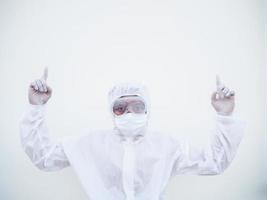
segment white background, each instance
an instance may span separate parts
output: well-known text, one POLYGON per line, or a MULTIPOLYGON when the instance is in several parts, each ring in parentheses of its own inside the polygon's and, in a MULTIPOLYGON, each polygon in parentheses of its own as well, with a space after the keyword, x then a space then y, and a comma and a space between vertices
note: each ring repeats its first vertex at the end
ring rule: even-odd
POLYGON ((35 1, 25 0, 10 1, 0 0, 0 136, 0 199, 11 200, 74 200, 85 200, 86 196, 71 168, 56 172, 43 172, 34 167, 20 146, 18 127, 18 121, 27 105, 27 89, 30 82, 41 76, 45 65, 49 67, 48 83, 53 89, 53 95, 48 104, 47 122, 50 130, 51 138, 60 138, 66 135, 78 134, 85 129, 107 129, 113 126, 107 103, 107 92, 116 81, 133 80, 143 81, 149 87, 152 109, 150 128, 172 135, 178 138, 185 137, 197 144, 207 143, 213 123, 214 111, 210 104, 210 96, 215 87, 215 75, 219 73, 225 84, 236 91, 236 106, 235 115, 247 121, 246 133, 232 165, 221 176, 177 176, 169 183, 167 191, 167 200, 187 199, 224 200, 262 200, 267 198, 266 146, 267 142, 266 113, 266 85, 267 71, 264 65, 264 30, 264 9, 262 0, 153 0, 137 0, 133 1, 119 0, 76 1, 51 0, 35 1))

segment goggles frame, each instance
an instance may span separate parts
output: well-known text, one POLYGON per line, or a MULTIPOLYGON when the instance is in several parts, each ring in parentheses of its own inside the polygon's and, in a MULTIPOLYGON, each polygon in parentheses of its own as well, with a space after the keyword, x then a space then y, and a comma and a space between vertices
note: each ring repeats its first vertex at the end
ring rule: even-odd
POLYGON ((114 115, 119 116, 123 115, 129 112, 137 114, 146 114, 147 112, 147 106, 143 98, 137 95, 127 95, 119 97, 115 100, 112 106, 112 110, 114 115))

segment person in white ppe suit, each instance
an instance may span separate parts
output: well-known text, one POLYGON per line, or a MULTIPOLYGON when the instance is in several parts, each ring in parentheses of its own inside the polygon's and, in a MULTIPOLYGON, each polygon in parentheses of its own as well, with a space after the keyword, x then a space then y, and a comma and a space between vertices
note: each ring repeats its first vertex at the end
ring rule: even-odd
POLYGON ((122 83, 114 86, 108 93, 108 99, 114 122, 114 128, 109 130, 100 130, 76 136, 66 136, 60 141, 51 140, 46 125, 45 117, 46 103, 51 96, 52 90, 47 84, 47 68, 43 76, 30 84, 29 89, 29 105, 20 122, 20 136, 22 147, 35 166, 44 171, 53 171, 60 170, 68 166, 72 166, 89 198, 93 200, 164 200, 167 182, 173 177, 180 174, 213 175, 221 174, 229 166, 236 154, 244 133, 245 123, 232 115, 235 103, 235 93, 223 85, 217 76, 217 90, 212 94, 211 103, 216 111, 215 117, 216 127, 209 145, 202 147, 196 147, 185 140, 177 140, 168 135, 148 130, 147 126, 150 113, 149 97, 146 87, 139 83, 122 83))

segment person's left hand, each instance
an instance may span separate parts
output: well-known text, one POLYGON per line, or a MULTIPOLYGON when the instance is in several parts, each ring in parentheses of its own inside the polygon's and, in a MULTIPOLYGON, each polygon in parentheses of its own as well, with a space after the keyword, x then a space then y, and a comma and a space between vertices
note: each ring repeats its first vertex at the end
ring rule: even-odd
POLYGON ((219 76, 216 76, 216 81, 217 91, 213 92, 211 99, 211 103, 214 108, 218 114, 223 115, 231 115, 234 109, 235 105, 235 92, 224 86, 224 84, 222 84, 220 79, 219 76))

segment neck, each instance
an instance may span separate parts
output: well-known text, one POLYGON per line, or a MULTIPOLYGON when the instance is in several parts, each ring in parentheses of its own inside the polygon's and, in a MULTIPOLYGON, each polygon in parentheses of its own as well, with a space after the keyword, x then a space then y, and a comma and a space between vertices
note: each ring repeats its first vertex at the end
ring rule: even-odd
POLYGON ((114 127, 114 131, 116 136, 119 137, 120 141, 126 141, 135 142, 139 142, 144 139, 145 135, 145 131, 144 134, 140 134, 136 135, 132 134, 133 135, 129 134, 123 134, 118 128, 114 127))

